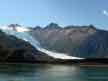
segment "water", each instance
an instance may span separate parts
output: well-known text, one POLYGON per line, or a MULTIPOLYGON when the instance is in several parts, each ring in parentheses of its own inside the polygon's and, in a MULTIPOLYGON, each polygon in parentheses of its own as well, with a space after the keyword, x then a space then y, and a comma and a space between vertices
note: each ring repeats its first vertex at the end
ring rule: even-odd
POLYGON ((0 81, 108 81, 108 67, 82 67, 74 65, 59 65, 43 64, 0 64, 0 81))

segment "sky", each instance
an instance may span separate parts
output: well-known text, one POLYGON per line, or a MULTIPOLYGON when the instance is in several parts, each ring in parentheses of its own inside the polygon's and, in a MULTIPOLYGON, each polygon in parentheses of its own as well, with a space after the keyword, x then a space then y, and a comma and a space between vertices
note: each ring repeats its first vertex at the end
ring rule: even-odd
POLYGON ((87 25, 92 24, 99 28, 104 29, 108 29, 108 0, 0 0, 0 24, 3 25, 14 23, 20 24, 26 26, 30 26, 34 27, 38 25, 43 27, 52 22, 56 23, 62 26, 73 25, 87 25))

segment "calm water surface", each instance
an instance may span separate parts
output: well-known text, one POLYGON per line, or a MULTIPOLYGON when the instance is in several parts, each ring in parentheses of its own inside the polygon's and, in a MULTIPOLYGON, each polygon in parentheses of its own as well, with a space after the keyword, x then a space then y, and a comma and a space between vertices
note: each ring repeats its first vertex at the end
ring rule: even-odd
POLYGON ((0 64, 0 81, 108 81, 108 67, 84 67, 73 65, 59 65, 43 64, 0 64))

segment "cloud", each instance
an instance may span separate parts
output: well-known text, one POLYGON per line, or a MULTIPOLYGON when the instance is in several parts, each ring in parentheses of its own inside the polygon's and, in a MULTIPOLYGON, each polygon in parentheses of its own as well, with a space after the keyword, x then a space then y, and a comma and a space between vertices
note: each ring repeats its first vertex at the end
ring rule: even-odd
POLYGON ((106 16, 108 16, 108 11, 107 10, 103 10, 102 13, 106 16))

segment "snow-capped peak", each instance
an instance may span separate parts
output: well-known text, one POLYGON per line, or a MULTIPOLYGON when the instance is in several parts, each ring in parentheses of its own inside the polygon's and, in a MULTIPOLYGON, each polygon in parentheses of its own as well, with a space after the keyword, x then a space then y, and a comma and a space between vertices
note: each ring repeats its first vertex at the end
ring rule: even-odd
POLYGON ((29 31, 31 30, 23 26, 16 25, 12 26, 14 25, 2 25, 1 24, 0 29, 5 30, 10 30, 20 32, 24 32, 29 31))

